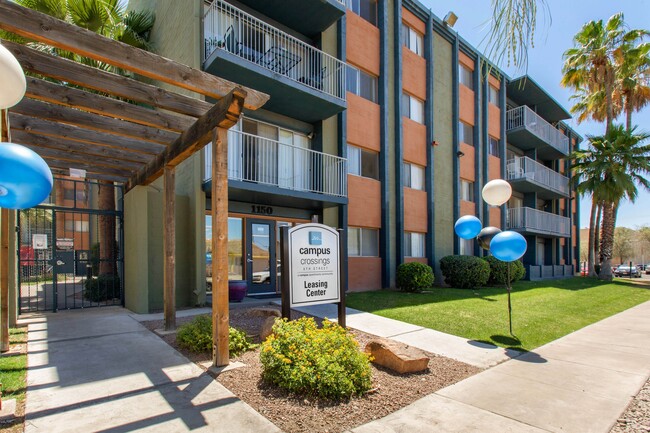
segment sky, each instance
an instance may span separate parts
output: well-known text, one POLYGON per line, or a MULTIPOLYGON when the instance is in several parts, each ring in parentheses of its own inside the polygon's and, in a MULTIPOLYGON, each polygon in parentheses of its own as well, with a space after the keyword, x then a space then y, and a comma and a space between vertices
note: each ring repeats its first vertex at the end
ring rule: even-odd
MULTIPOLYGON (((569 99, 573 92, 560 86, 563 51, 573 46, 572 38, 586 22, 593 20, 606 20, 615 13, 623 12, 628 28, 650 29, 650 0, 546 0, 550 19, 543 19, 542 14, 538 15, 538 29, 535 38, 535 47, 528 51, 528 68, 527 73, 561 104, 568 110, 573 104, 569 99)), ((460 36, 482 52, 488 51, 482 42, 487 32, 487 23, 491 16, 491 0, 419 0, 422 4, 431 9, 435 15, 442 18, 452 10, 459 18, 454 28, 460 36)), ((636 228, 643 225, 650 225, 650 192, 640 190, 639 196, 634 204, 626 202, 619 207, 617 226, 636 228)), ((574 121, 568 121, 569 125, 581 135, 603 135, 605 129, 604 124, 585 122, 578 124, 574 121)), ((643 111, 633 116, 633 123, 639 125, 639 130, 650 132, 650 107, 646 107, 643 111)), ((588 227, 591 204, 590 197, 584 197, 580 203, 580 228, 588 227)), ((517 77, 526 73, 502 65, 498 65, 512 78, 517 77)))

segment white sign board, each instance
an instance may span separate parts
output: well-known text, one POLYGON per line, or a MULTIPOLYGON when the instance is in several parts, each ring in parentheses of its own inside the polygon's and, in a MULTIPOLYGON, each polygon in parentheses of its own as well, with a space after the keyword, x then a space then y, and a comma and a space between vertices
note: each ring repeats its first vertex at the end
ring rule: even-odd
POLYGON ((47 235, 45 234, 33 234, 32 237, 32 248, 35 250, 40 250, 47 249, 47 235))
POLYGON ((74 239, 70 238, 58 238, 56 241, 56 245, 57 249, 62 250, 73 250, 74 248, 74 239))
POLYGON ((288 244, 290 280, 290 307, 340 302, 340 288, 339 233, 330 227, 320 224, 310 223, 296 226, 288 230, 288 244))

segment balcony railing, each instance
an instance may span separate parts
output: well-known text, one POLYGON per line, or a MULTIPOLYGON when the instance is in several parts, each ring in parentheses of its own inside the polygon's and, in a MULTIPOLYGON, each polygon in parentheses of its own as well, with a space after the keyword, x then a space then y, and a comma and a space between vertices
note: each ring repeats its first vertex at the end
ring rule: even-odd
POLYGON ((556 128, 546 121, 527 106, 521 106, 507 111, 507 133, 514 129, 524 127, 551 146, 565 155, 569 153, 569 139, 556 128))
POLYGON ((571 227, 569 218, 527 207, 513 208, 508 209, 506 225, 508 229, 516 230, 540 234, 545 234, 555 236, 569 237, 571 233, 571 227))
MULTIPOLYGON (((228 178, 232 180, 253 182, 296 191, 319 193, 340 197, 347 197, 347 159, 327 154, 238 131, 230 130, 228 134, 228 178)), ((211 178, 212 160, 207 156, 206 161, 206 178, 211 178)), ((211 144, 207 144, 206 149, 206 155, 211 155, 211 144)))
POLYGON ((506 170, 507 180, 515 180, 526 179, 535 182, 544 186, 548 189, 563 195, 569 196, 569 180, 568 178, 528 157, 515 157, 507 162, 506 170))
POLYGON ((223 1, 214 1, 204 15, 204 56, 206 60, 215 49, 223 49, 239 57, 280 75, 301 83, 311 88, 343 100, 345 100, 346 67, 344 62, 282 31, 223 1))

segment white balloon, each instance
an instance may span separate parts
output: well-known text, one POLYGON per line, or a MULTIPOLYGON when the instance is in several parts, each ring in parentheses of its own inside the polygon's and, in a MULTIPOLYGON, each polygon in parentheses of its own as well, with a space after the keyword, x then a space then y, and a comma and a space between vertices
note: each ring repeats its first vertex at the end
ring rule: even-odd
POLYGON ((499 206, 507 202, 510 198, 512 194, 512 187, 507 181, 500 179, 496 179, 487 183, 482 190, 482 196, 484 201, 493 206, 499 206))
POLYGON ((19 63, 10 51, 0 44, 0 109, 5 109, 16 105, 24 96, 26 89, 26 81, 24 73, 19 63))

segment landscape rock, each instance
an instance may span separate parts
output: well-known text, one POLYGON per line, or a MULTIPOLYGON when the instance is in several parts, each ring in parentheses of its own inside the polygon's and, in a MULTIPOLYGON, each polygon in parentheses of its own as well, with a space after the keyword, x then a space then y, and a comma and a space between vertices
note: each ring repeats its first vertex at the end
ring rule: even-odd
POLYGON ((266 317, 281 317, 281 314, 279 310, 272 308, 269 307, 265 308, 266 307, 262 307, 260 308, 255 308, 250 310, 250 312, 251 316, 266 317))
POLYGON ((370 354, 374 358, 372 362, 387 368, 401 374, 417 372, 427 370, 429 359, 427 355, 420 349, 387 339, 382 338, 371 340, 366 346, 365 351, 370 354))
POLYGON ((269 317, 268 316, 262 324, 260 328, 259 337, 260 335, 260 341, 265 341, 267 337, 273 333, 272 328, 274 324, 277 317, 273 316, 269 317))

